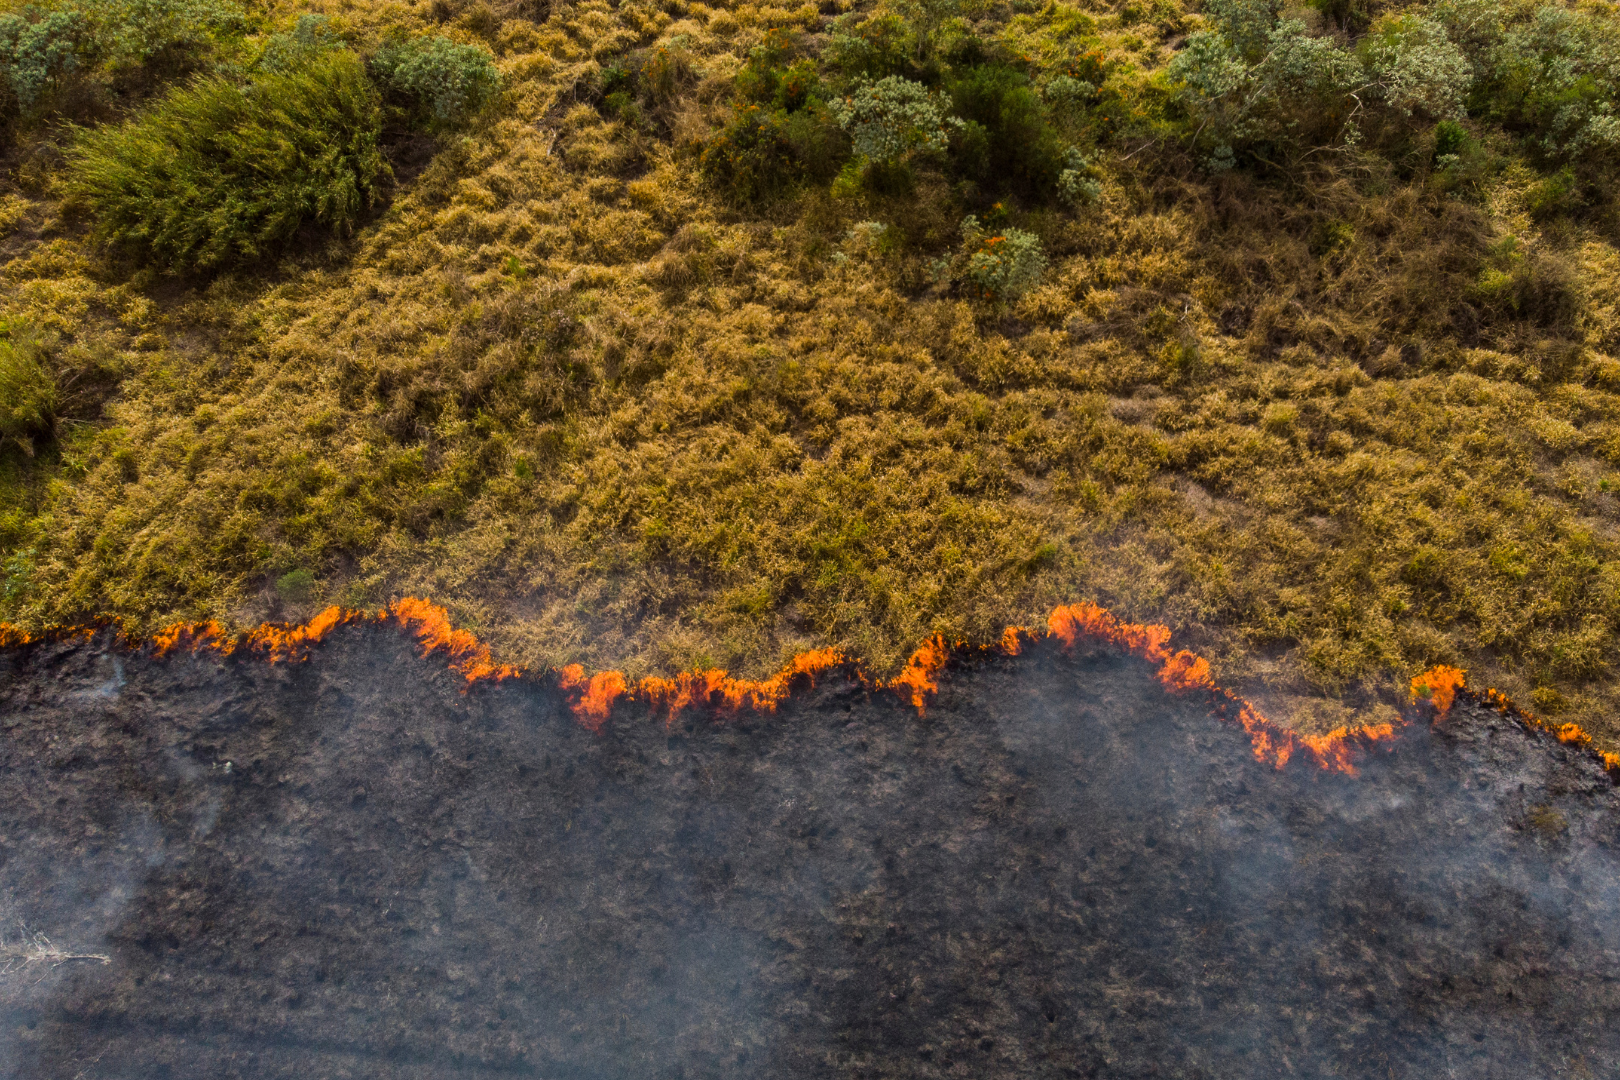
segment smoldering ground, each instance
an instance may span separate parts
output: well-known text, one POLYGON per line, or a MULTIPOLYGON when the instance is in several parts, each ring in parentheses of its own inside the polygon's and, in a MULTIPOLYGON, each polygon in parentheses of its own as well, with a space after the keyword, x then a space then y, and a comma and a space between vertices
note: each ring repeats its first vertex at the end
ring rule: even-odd
POLYGON ((11 920, 92 961, 36 964, 0 985, 0 1070, 17 1077, 535 1076, 540 1077, 1609 1077, 1620 1057, 1620 799, 1595 759, 1465 698, 1438 729, 1416 722, 1350 776, 1256 763, 1246 735, 1211 718, 1205 700, 1167 695, 1148 664, 1109 652, 1064 652, 1055 641, 949 670, 926 714, 832 671, 769 714, 688 710, 673 725, 623 702, 600 733, 583 730, 545 679, 468 685, 393 629, 367 624, 337 631, 302 664, 122 652, 107 638, 21 647, 0 655, 0 882, 11 920))

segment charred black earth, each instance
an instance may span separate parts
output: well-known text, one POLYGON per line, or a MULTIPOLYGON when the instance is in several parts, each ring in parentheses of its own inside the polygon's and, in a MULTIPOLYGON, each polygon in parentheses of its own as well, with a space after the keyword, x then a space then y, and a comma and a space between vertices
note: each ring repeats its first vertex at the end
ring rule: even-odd
POLYGON ((104 637, 0 653, 0 887, 0 1073, 22 1077, 748 1077, 1615 1077, 1620 1051, 1620 801, 1597 761, 1466 699, 1437 730, 1420 721, 1351 777, 1255 763, 1243 733, 1210 718, 1206 702, 1165 694, 1147 664, 1110 653, 1064 654, 1053 644, 948 671, 928 714, 834 674, 769 715, 685 714, 673 729, 631 704, 596 735, 575 724, 562 693, 542 679, 467 686, 393 628, 366 625, 338 632, 303 663, 130 653, 104 637))

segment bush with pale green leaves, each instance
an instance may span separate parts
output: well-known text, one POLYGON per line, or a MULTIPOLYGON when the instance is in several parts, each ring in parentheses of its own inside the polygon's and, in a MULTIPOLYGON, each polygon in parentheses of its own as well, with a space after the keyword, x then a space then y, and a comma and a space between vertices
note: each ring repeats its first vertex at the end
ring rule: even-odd
POLYGON ((1612 10, 1571 8, 1561 4, 1503 5, 1494 0, 1444 0, 1427 11, 1408 10, 1379 17, 1352 47, 1282 14, 1274 0, 1220 0, 1209 6, 1215 28, 1193 34, 1168 68, 1169 83, 1179 89, 1190 114, 1195 141, 1214 149, 1211 161, 1232 161, 1236 148, 1261 158, 1300 157, 1325 148, 1353 147, 1372 135, 1398 146, 1423 126, 1468 116, 1502 123, 1551 162, 1602 158, 1620 151, 1620 21, 1612 10))
POLYGON ((65 88, 77 84, 80 93, 66 95, 82 108, 91 101, 106 107, 117 99, 119 86, 181 76, 198 69, 246 34, 250 26, 243 9, 230 0, 47 0, 0 13, 0 117, 32 123, 49 116, 62 102, 65 88))
POLYGON ((1047 265, 1047 260, 1038 237, 1026 231, 1010 227, 994 232, 985 229, 976 215, 969 215, 961 224, 963 242, 954 260, 939 268, 947 274, 953 274, 981 298, 1004 302, 1014 301, 1038 285, 1047 265))
POLYGON ((301 16, 291 31, 273 36, 266 42, 258 62, 260 70, 283 76, 297 70, 324 53, 344 47, 344 42, 333 27, 330 19, 324 15, 306 14, 301 16))
POLYGON ((441 35, 388 43, 371 60, 372 72, 386 89, 407 101, 418 119, 429 127, 444 130, 464 122, 487 104, 500 88, 500 76, 489 53, 478 46, 456 43, 441 35))
POLYGON ((899 164, 915 154, 943 151, 947 145, 951 130, 962 126, 962 120, 947 114, 947 103, 920 83, 897 76, 891 76, 874 82, 858 78, 849 92, 828 102, 828 109, 852 140, 854 152, 864 159, 882 165, 899 164))
POLYGON ((186 68, 217 47, 220 41, 240 37, 250 26, 243 8, 231 0, 98 0, 83 7, 96 23, 100 51, 113 63, 163 68, 186 68))
POLYGON ((1620 17, 1611 7, 1571 9, 1555 2, 1532 7, 1508 7, 1489 0, 1446 0, 1437 6, 1436 15, 1463 48, 1476 74, 1469 101, 1470 113, 1504 124, 1550 160, 1612 159, 1620 149, 1620 17))
POLYGON ((11 108, 20 114, 29 114, 46 101, 65 77, 89 67, 95 51, 92 23, 81 11, 65 10, 39 15, 31 20, 23 15, 12 13, 0 15, 0 74, 11 99, 11 108))

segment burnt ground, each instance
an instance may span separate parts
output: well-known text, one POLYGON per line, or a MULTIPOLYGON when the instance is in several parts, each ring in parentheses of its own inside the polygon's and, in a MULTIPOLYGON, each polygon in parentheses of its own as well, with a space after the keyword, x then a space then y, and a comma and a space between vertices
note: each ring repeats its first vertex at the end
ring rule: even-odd
POLYGON ((1211 719, 1203 702, 1165 695, 1144 663, 1111 654, 1063 655, 1052 645, 951 670, 927 716, 835 674, 769 716, 686 715, 675 729, 624 706, 600 735, 577 727, 557 690, 539 680, 466 686, 395 630, 367 625, 337 633, 303 664, 127 653, 104 638, 0 653, 0 904, 11 957, 0 976, 0 1074, 24 1077, 886 1077, 1614 1077, 1620 1056, 1620 799, 1595 760, 1466 700, 1437 731, 1420 722, 1352 777, 1257 765, 1242 734, 1211 719), (30 961, 23 928, 65 951, 108 960, 30 961))

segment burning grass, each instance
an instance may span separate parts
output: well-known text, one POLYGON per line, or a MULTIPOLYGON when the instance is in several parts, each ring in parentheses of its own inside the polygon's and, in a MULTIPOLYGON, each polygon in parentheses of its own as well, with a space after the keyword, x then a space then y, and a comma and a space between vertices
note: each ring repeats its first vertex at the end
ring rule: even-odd
MULTIPOLYGON (((301 250, 273 269, 175 281, 118 263, 93 248, 36 177, 49 155, 19 171, 0 281, 0 314, 48 335, 57 370, 121 372, 117 396, 59 422, 57 440, 0 461, 5 615, 30 629, 112 614, 136 631, 213 619, 220 641, 265 620, 433 595, 514 664, 574 671, 592 702, 656 686, 666 706, 715 693, 759 703, 796 656, 859 656, 921 705, 944 652, 912 655, 916 641, 988 640, 1077 596, 1091 596, 1132 622, 1167 625, 1205 660, 1174 663, 1176 681, 1234 687, 1261 712, 1297 723, 1267 754, 1326 754, 1332 732, 1390 725, 1415 672, 1452 665, 1613 747, 1620 595, 1620 259, 1608 210, 1547 216, 1545 181, 1518 157, 1465 192, 1445 191, 1430 171, 1312 164, 1287 177, 1201 173, 1169 143, 1128 138, 1100 158, 1099 200, 1074 210, 1013 209, 1051 260, 1044 282, 1009 309, 930 285, 926 266, 958 239, 952 187, 923 172, 910 193, 804 187, 795 198, 740 210, 701 182, 690 148, 728 121, 731 79, 772 26, 825 32, 819 13, 751 5, 558 3, 548 9, 452 4, 411 6, 309 3, 362 45, 401 27, 484 44, 496 54, 505 96, 473 131, 442 139, 433 158, 354 239, 301 250), (602 75, 635 49, 665 50, 667 92, 640 118, 597 100, 602 75), (862 222, 886 225, 900 246, 852 240, 862 222)), ((1154 78, 1197 17, 1173 3, 1152 16, 1103 5, 987 11, 980 32, 1044 57, 1087 25, 1125 98, 1150 108, 1154 78)), ((443 644, 473 671, 494 662, 452 635, 443 644)))

